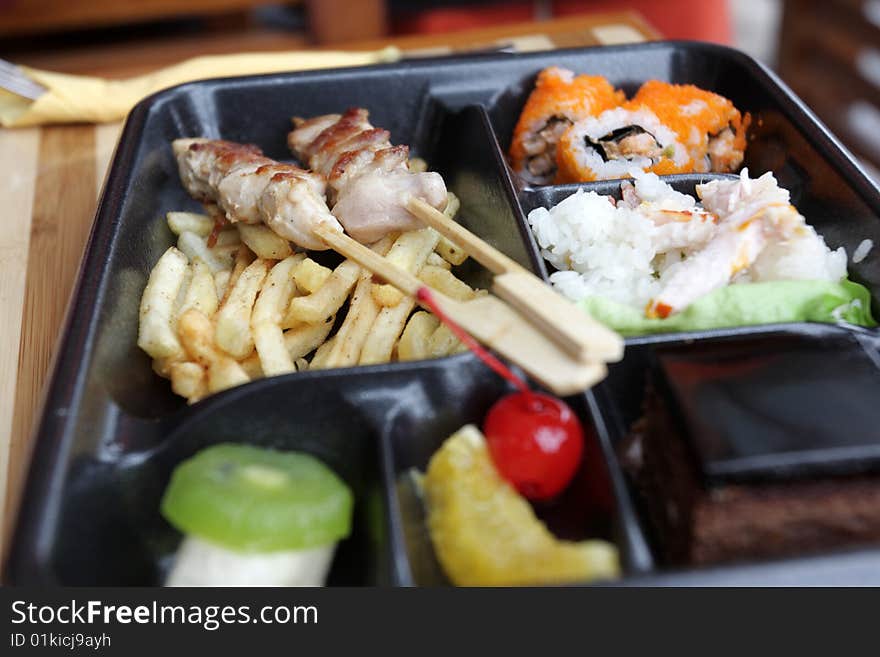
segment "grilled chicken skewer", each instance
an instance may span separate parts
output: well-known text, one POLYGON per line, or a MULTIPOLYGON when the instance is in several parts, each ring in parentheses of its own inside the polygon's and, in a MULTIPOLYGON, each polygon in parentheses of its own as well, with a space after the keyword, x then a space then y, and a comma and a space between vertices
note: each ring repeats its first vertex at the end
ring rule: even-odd
POLYGON ((442 209, 447 201, 447 190, 442 177, 436 172, 413 173, 408 168, 408 147, 404 145, 393 146, 389 141, 390 133, 369 123, 367 110, 353 107, 344 114, 330 114, 306 119, 294 118, 295 129, 288 134, 288 144, 294 154, 314 172, 324 177, 328 184, 328 198, 334 215, 352 237, 363 243, 375 242, 389 232, 413 230, 423 226, 405 207, 409 197, 419 198, 436 209, 442 209))
POLYGON ((341 227, 329 210, 324 197, 326 184, 322 177, 291 164, 281 163, 264 156, 259 148, 227 141, 196 138, 174 140, 173 149, 177 160, 181 179, 188 192, 199 201, 216 204, 230 222, 257 223, 263 222, 276 233, 306 249, 325 250, 328 246, 313 234, 313 229, 319 222, 341 231, 341 227))

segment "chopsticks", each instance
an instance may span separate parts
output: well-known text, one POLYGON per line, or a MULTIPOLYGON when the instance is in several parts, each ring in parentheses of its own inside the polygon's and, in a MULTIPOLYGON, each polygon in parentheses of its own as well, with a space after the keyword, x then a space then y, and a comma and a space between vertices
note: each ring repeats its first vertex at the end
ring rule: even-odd
POLYGON ((512 305, 531 323, 540 330, 547 333, 575 358, 588 361, 617 362, 623 357, 623 342, 619 335, 596 321, 533 274, 443 213, 419 199, 411 197, 406 206, 412 214, 460 247, 494 274, 492 291, 512 305))
MULTIPOLYGON (((561 331, 548 331, 546 327, 553 315, 546 309, 534 309, 530 298, 521 294, 510 295, 529 309, 519 312, 497 297, 489 295, 466 301, 457 301, 433 289, 432 296, 441 310, 475 338, 524 370, 533 378, 556 394, 564 396, 580 392, 604 378, 607 372, 605 364, 622 352, 622 339, 602 326, 598 334, 600 347, 580 342, 573 351, 570 342, 560 340, 561 331), (611 357, 597 357, 593 353, 604 353, 611 357), (537 322, 529 321, 535 317, 541 317, 537 322)), ((393 265, 387 260, 347 235, 325 225, 318 225, 313 232, 335 251, 352 260, 408 295, 418 298, 418 291, 427 285, 411 274, 393 265)), ((446 235, 466 251, 483 242, 465 230, 462 234, 446 235)), ((490 259, 496 265, 510 259, 486 244, 477 260, 490 259)), ((535 279, 542 288, 546 285, 514 262, 508 261, 522 271, 508 270, 501 275, 510 274, 521 280, 535 279)), ((589 323, 589 318, 575 308, 578 321, 589 323)), ((539 302, 545 295, 538 294, 539 302)))

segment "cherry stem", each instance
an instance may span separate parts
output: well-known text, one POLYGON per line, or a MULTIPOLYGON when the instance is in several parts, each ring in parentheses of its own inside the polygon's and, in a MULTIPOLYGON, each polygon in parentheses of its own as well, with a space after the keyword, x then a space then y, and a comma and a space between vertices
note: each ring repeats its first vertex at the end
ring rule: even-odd
POLYGON ((469 349, 487 366, 524 393, 529 394, 531 391, 527 383, 520 377, 515 374, 503 363, 486 349, 481 346, 475 339, 441 310, 429 288, 423 286, 417 290, 417 299, 429 308, 456 336, 469 349))

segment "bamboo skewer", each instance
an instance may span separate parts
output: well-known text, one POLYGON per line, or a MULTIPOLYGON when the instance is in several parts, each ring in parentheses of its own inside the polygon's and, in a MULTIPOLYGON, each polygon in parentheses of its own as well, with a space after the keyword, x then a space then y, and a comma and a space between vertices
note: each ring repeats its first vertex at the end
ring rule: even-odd
POLYGON ((623 342, 619 335, 596 321, 533 274, 443 213, 419 199, 411 197, 406 208, 415 216, 454 243, 496 275, 493 280, 492 291, 519 311, 525 319, 555 339, 559 345, 574 357, 584 361, 617 362, 623 357, 623 342))
MULTIPOLYGON (((461 303, 432 289, 432 296, 442 311, 477 339, 523 369, 533 378, 556 394, 564 396, 580 392, 602 379, 608 373, 602 361, 589 362, 571 356, 555 339, 527 321, 515 310, 496 297, 489 295, 461 303)), ((390 263, 384 258, 345 234, 323 224, 314 228, 314 233, 334 250, 369 270, 407 295, 416 297, 420 288, 429 287, 414 276, 390 263)))

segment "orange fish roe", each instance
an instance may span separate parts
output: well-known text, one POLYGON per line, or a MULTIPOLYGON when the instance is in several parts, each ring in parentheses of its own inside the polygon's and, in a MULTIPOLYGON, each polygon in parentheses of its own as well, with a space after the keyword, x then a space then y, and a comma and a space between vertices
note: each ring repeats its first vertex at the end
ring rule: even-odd
POLYGON ((655 173, 658 175, 668 175, 681 173, 689 171, 692 160, 683 166, 679 166, 671 159, 667 157, 664 157, 653 166, 647 169, 647 171, 655 173))
POLYGON ((691 85, 676 85, 654 80, 643 84, 636 95, 625 106, 629 109, 647 108, 653 112, 663 124, 675 132, 693 160, 693 171, 731 172, 741 165, 746 144, 746 133, 752 117, 747 113, 744 118, 729 99, 691 85))
POLYGON ((603 76, 577 75, 565 69, 553 66, 540 72, 536 84, 525 105, 515 128, 509 153, 511 164, 515 171, 533 180, 552 181, 555 165, 555 151, 560 134, 571 124, 586 117, 598 115, 605 110, 620 105, 625 99, 623 92, 616 90, 603 76), (530 167, 533 160, 535 165, 530 167))

